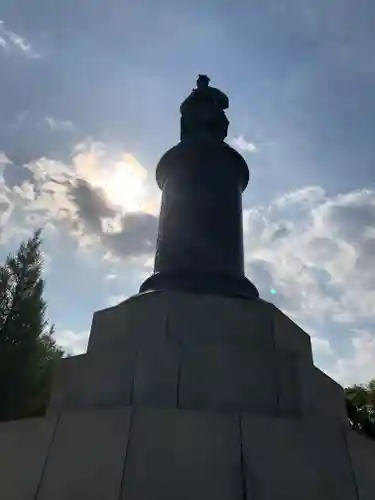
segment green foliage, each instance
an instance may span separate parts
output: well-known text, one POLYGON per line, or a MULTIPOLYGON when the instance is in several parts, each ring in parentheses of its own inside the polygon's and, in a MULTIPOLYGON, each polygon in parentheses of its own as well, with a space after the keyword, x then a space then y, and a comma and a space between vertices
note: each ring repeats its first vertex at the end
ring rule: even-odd
POLYGON ((9 255, 4 265, 0 269, 0 420, 7 420, 44 414, 48 399, 51 376, 57 360, 61 358, 63 352, 56 345, 52 337, 53 328, 48 328, 48 323, 45 318, 46 312, 46 304, 43 298, 44 283, 41 277, 43 265, 43 260, 40 250, 41 238, 41 231, 37 230, 27 242, 22 243, 16 255, 9 255))
POLYGON ((345 389, 346 404, 349 422, 351 428, 375 440, 375 379, 364 385, 354 385, 345 389))

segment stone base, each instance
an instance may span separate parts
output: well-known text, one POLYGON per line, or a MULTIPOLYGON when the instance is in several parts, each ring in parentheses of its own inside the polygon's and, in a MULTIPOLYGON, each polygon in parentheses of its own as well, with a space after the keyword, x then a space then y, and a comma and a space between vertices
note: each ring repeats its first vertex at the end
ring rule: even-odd
POLYGON ((87 353, 62 360, 55 378, 47 418, 0 423, 0 498, 6 500, 208 500, 373 500, 375 488, 375 443, 354 433, 348 429, 342 388, 314 366, 309 336, 271 304, 261 300, 248 300, 159 291, 136 296, 116 306, 95 313, 87 353))
POLYGON ((129 407, 63 414, 57 418, 35 419, 0 424, 0 497, 9 500, 119 500, 174 500, 178 499, 199 500, 243 500, 373 500, 375 488, 373 466, 375 462, 375 443, 332 424, 300 421, 285 418, 259 417, 252 415, 165 409, 137 409, 129 407))
POLYGON ((116 306, 95 313, 87 353, 62 360, 54 384, 48 414, 120 405, 129 405, 215 411, 250 412, 261 415, 313 419, 332 419, 341 425, 346 425, 346 413, 342 388, 313 365, 310 337, 270 303, 260 300, 248 300, 172 292, 156 292, 136 296, 116 306))

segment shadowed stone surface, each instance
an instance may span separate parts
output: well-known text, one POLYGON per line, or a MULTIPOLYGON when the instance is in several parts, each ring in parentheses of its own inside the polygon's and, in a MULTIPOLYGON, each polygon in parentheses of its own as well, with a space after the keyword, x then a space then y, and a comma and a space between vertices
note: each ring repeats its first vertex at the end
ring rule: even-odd
POLYGON ((176 407, 178 403, 178 373, 179 365, 178 360, 179 352, 178 354, 179 346, 165 342, 161 346, 156 346, 152 349, 144 349, 138 352, 136 363, 136 368, 133 401, 135 405, 163 407, 176 407))
POLYGON ((318 418, 333 420, 344 427, 348 427, 347 418, 347 414, 345 402, 345 397, 343 388, 318 368, 314 367, 312 375, 313 379, 312 387, 314 391, 314 412, 318 418))
POLYGON ((122 500, 205 500, 209 499, 222 500, 243 500, 242 491, 240 460, 240 439, 238 418, 202 412, 184 412, 176 410, 144 410, 135 413, 122 495, 122 500))
POLYGON ((242 422, 247 494, 250 500, 356 500, 356 491, 353 479, 350 462, 346 449, 344 435, 334 426, 326 424, 317 425, 307 422, 285 419, 273 419, 244 416, 242 422))
POLYGON ((267 349, 273 349, 274 344, 273 333, 273 316, 270 312, 268 304, 260 300, 255 301, 244 299, 238 299, 204 295, 180 293, 169 293, 166 298, 168 321, 168 336, 173 340, 190 343, 204 344, 211 343, 247 345, 267 349))
POLYGON ((145 406, 234 411, 244 411, 297 418, 329 418, 346 425, 346 417, 342 389, 313 366, 309 336, 271 304, 265 301, 172 292, 150 292, 133 297, 117 306, 95 313, 91 334, 88 354, 62 360, 55 380, 50 405, 49 414, 88 408, 126 404, 145 406))
POLYGON ((272 304, 268 303, 269 310, 268 313, 273 316, 274 326, 274 341, 276 350, 287 351, 296 354, 297 356, 305 358, 309 363, 313 363, 311 343, 309 335, 305 332, 295 323, 272 304))
POLYGON ((274 347, 278 350, 292 352, 312 363, 312 354, 310 338, 302 329, 287 317, 272 304, 262 300, 252 300, 186 293, 185 292, 151 292, 132 297, 116 306, 95 312, 93 319, 87 351, 101 350, 108 346, 123 346, 124 350, 133 347, 152 346, 168 338, 179 341, 210 342, 233 342, 246 343, 267 348, 274 347))
POLYGON ((273 351, 263 351, 242 346, 225 344, 221 345, 194 345, 186 344, 182 346, 181 357, 180 380, 180 408, 195 409, 245 411, 252 411, 275 415, 277 408, 277 398, 275 374, 271 367, 273 351))
POLYGON ((164 340, 166 336, 167 305, 167 293, 163 292, 155 292, 138 295, 130 298, 116 306, 95 312, 91 328, 88 346, 88 353, 95 351, 101 352, 103 348, 110 346, 116 346, 117 349, 126 349, 144 346, 151 348, 154 344, 164 340))
POLYGON ((348 444, 353 470, 358 492, 358 500, 373 500, 375 497, 375 442, 366 437, 357 435, 354 431, 348 432, 348 444))
POLYGON ((300 357, 294 353, 285 350, 279 351, 275 357, 276 360, 273 369, 276 374, 276 379, 278 398, 278 416, 285 417, 304 418, 311 417, 314 409, 314 399, 312 374, 313 366, 307 363, 305 359, 300 357))
POLYGON ((271 305, 261 300, 253 301, 245 299, 237 299, 189 293, 171 292, 149 292, 132 297, 116 306, 95 312, 93 319, 88 346, 88 354, 96 351, 100 352, 109 346, 126 349, 147 347, 151 349, 167 339, 178 342, 183 341, 204 342, 227 342, 246 343, 270 348, 274 346, 273 330, 274 312, 271 305))
POLYGON ((55 414, 64 411, 74 411, 104 406, 123 405, 130 405, 134 378, 136 351, 107 350, 98 353, 85 354, 61 360, 60 365, 55 376, 49 408, 49 414, 55 414))
POLYGON ((66 414, 60 419, 45 471, 39 494, 37 500, 118 500, 120 492, 122 475, 128 439, 130 415, 130 410, 113 410, 109 410, 86 413, 66 414))
POLYGON ((277 385, 279 408, 279 414, 280 416, 333 421, 338 425, 344 428, 348 427, 344 393, 342 387, 320 370, 306 361, 306 359, 294 353, 285 351, 276 351, 276 360, 277 385))
POLYGON ((34 500, 48 454, 49 447, 52 439, 57 420, 56 418, 34 419, 22 420, 4 423, 0 423, 0 498, 6 500, 34 500))
POLYGON ((56 427, 56 419, 38 419, 0 424, 0 497, 9 500, 62 500, 68 498, 80 500, 133 500, 203 499, 294 500, 373 500, 374 486, 373 468, 375 453, 375 443, 350 431, 343 432, 333 421, 318 421, 258 416, 247 412, 240 415, 214 412, 162 409, 138 409, 132 414, 132 408, 107 409, 63 414, 56 427))

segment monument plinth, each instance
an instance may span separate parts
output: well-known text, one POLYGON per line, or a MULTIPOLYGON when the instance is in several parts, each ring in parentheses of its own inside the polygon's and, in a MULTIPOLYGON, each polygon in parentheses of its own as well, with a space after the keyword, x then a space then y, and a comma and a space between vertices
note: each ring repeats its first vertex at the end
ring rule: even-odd
POLYGON ((313 364, 310 337, 273 305, 259 298, 257 290, 244 275, 241 195, 248 182, 248 168, 241 155, 224 143, 228 127, 225 111, 229 104, 227 96, 208 85, 209 79, 201 74, 196 88, 181 106, 181 142, 164 155, 157 168, 157 181, 163 192, 154 274, 142 285, 141 292, 116 306, 95 312, 86 354, 62 359, 54 378, 47 417, 0 423, 0 500, 373 500, 375 493, 375 443, 348 429, 343 389, 313 364))

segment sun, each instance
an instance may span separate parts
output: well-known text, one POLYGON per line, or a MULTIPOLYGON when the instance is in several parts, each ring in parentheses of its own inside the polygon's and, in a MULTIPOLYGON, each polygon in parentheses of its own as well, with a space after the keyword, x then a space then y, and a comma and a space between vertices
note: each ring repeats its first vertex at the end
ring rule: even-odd
POLYGON ((109 203, 119 208, 124 213, 142 211, 150 213, 156 213, 158 208, 158 198, 152 192, 147 182, 147 171, 132 154, 126 153, 114 154, 108 151, 102 143, 93 143, 88 145, 84 144, 80 145, 76 148, 78 153, 73 160, 77 175, 89 182, 92 186, 100 189, 109 203))
POLYGON ((147 176, 147 171, 137 161, 131 154, 125 154, 120 160, 111 165, 107 172, 106 178, 102 180, 101 186, 110 202, 121 207, 127 212, 143 211, 147 198, 145 183, 147 176))

